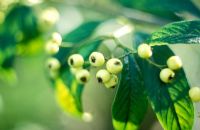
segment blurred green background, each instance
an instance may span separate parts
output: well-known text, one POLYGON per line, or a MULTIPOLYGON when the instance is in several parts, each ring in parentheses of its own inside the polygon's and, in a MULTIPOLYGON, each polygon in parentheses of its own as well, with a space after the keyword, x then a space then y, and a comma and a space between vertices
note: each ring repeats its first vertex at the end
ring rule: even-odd
MULTIPOLYGON (((85 111, 91 113, 93 118, 91 122, 85 122, 79 119, 76 119, 65 114, 59 107, 56 102, 54 92, 45 72, 45 60, 47 57, 42 48, 41 50, 33 54, 23 55, 17 55, 14 61, 14 65, 13 67, 16 72, 17 79, 11 82, 0 81, 0 130, 112 130, 111 112, 111 108, 113 97, 115 90, 109 90, 99 85, 95 82, 90 82, 85 87, 83 94, 83 104, 85 111)), ((43 40, 39 41, 44 44, 44 42, 47 38, 49 33, 55 30, 63 34, 65 34, 79 25, 84 21, 87 21, 93 19, 104 20, 110 18, 115 18, 117 13, 122 12, 114 6, 110 5, 110 2, 103 0, 99 1, 91 0, 47 0, 40 4, 42 0, 32 0, 38 16, 42 8, 49 7, 53 7, 57 8, 60 14, 60 18, 55 25, 44 33, 48 35, 42 35, 43 40), (112 10, 113 12, 105 12, 106 9, 112 10), (99 8, 92 7, 94 4, 99 8)), ((182 58, 188 79, 191 86, 200 86, 200 62, 199 58, 200 52, 200 47, 197 45, 184 46, 182 45, 170 46, 182 58)), ((141 24, 140 22, 144 16, 130 15, 131 19, 135 20, 135 26, 148 32, 152 32, 162 25, 175 20, 168 20, 147 15, 147 21, 141 24), (138 23, 137 18, 140 18, 138 23)), ((142 125, 141 130, 162 130, 150 108, 149 113, 145 118, 144 122, 142 125)), ((13 0, 0 0, 0 25, 5 17, 4 15, 19 1, 14 1, 15 4, 9 4, 13 2, 13 0), (10 5, 6 11, 4 3, 10 5)), ((196 113, 194 130, 198 130, 200 127, 200 120, 196 113)), ((114 24, 111 22, 113 24, 109 24, 104 27, 105 31, 111 30, 119 25, 114 24)), ((195 104, 195 109, 197 113, 200 112, 200 104, 195 104)), ((22 0, 21 3, 31 4, 31 0, 22 0)), ((186 14, 184 19, 192 19, 195 17, 186 14)), ((130 42, 130 39, 123 39, 126 43, 130 42)), ((199 0, 192 1, 198 5, 199 0)))

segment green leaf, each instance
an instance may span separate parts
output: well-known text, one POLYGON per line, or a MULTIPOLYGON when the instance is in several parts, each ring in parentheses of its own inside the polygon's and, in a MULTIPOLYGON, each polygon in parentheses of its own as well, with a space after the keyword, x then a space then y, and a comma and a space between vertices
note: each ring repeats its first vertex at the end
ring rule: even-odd
POLYGON ((194 4, 191 0, 139 0, 141 1, 135 0, 114 0, 116 1, 124 6, 129 7, 127 8, 132 8, 146 12, 148 12, 164 18, 167 18, 176 20, 180 19, 180 18, 176 16, 176 13, 184 12, 188 12, 197 16, 200 16, 200 12, 199 10, 194 4))
POLYGON ((34 13, 34 12, 31 7, 26 6, 22 5, 16 5, 16 6, 12 8, 8 14, 6 16, 5 20, 3 24, 4 30, 4 32, 8 32, 14 36, 15 36, 17 42, 20 42, 27 43, 25 42, 36 37, 39 35, 37 20, 36 16, 34 13))
MULTIPOLYGON (((194 120, 194 110, 193 105, 189 97, 188 92, 190 88, 183 69, 181 69, 177 71, 175 71, 175 78, 172 82, 167 84, 162 82, 159 77, 159 74, 161 70, 153 65, 148 63, 146 60, 142 60, 141 58, 136 58, 139 63, 144 77, 145 83, 145 87, 147 92, 148 98, 154 111, 156 114, 158 119, 165 130, 192 130, 192 128, 194 120)), ((153 55, 152 60, 158 64, 165 65, 166 61, 169 57, 174 55, 174 54, 168 46, 162 45, 164 46, 157 46, 153 47, 153 55)))
POLYGON ((63 41, 66 42, 72 42, 76 44, 77 43, 82 41, 87 38, 91 36, 97 27, 101 22, 102 21, 89 21, 91 22, 87 22, 81 25, 71 32, 64 36, 63 37, 63 41))
POLYGON ((32 56, 42 51, 43 51, 45 40, 43 37, 40 36, 38 37, 31 40, 31 38, 28 42, 24 43, 17 44, 17 50, 16 48, 17 52, 16 51, 17 55, 24 56, 22 55, 28 56, 32 56))
POLYGON ((0 33, 0 66, 3 68, 8 68, 12 67, 15 53, 16 43, 16 42, 13 36, 9 34, 5 33, 0 33))
POLYGON ((55 56, 62 64, 62 65, 59 78, 54 81, 56 93, 56 95, 58 102, 65 112, 66 112, 71 115, 75 116, 79 116, 81 115, 83 111, 81 98, 84 87, 84 85, 78 83, 75 78, 71 73, 68 65, 67 64, 67 59, 70 54, 77 53, 81 54, 84 58, 86 60, 87 60, 91 52, 96 50, 99 46, 101 43, 103 39, 98 39, 91 41, 85 39, 89 39, 89 38, 93 33, 100 23, 101 22, 92 21, 94 22, 88 22, 83 24, 68 34, 64 36, 64 42, 70 42, 70 44, 74 44, 74 47, 66 48, 60 48, 59 54, 55 55, 55 56))
POLYGON ((0 34, 0 76, 1 74, 0 79, 2 81, 6 81, 4 82, 9 83, 13 81, 16 81, 16 76, 14 70, 12 69, 14 61, 16 49, 16 43, 15 38, 11 35, 3 32, 1 33, 0 34))
POLYGON ((185 21, 172 23, 165 26, 156 32, 152 34, 150 38, 146 41, 151 45, 161 45, 165 43, 166 44, 180 44, 178 43, 187 44, 199 44, 200 42, 200 21, 198 20, 196 21, 185 21))
MULTIPOLYGON (((56 85, 55 91, 55 95, 58 103, 63 110, 68 114, 75 116, 80 116, 82 113, 82 106, 80 105, 79 96, 76 95, 76 90, 77 88, 82 92, 83 86, 79 86, 77 82, 74 79, 73 82, 69 85, 71 86, 68 86, 64 83, 62 79, 59 78, 55 80, 55 87, 56 85), (69 89, 69 87, 74 88, 75 91, 73 91, 73 94, 71 89, 69 89)), ((68 77, 71 78, 71 76, 68 77)))
POLYGON ((144 89, 144 84, 141 72, 136 61, 132 55, 128 55, 123 58, 123 70, 121 74, 121 77, 119 85, 117 89, 117 93, 116 93, 114 102, 112 107, 112 111, 113 123, 115 130, 135 130, 139 129, 139 127, 145 115, 147 108, 147 101, 144 89))
MULTIPOLYGON (((68 90, 73 97, 74 98, 74 102, 76 105, 77 111, 81 112, 79 113, 83 112, 82 103, 81 99, 82 93, 84 86, 84 85, 78 83, 75 78, 72 74, 69 69, 69 67, 66 67, 61 70, 61 79, 62 79, 64 84, 66 85, 66 89, 68 89, 68 90)), ((100 44, 101 44, 102 40, 98 40, 98 41, 93 42, 86 46, 81 47, 77 52, 74 53, 78 53, 81 54, 84 58, 86 60, 88 59, 90 54, 97 49, 100 44)))
MULTIPOLYGON (((95 31, 95 30, 101 22, 99 21, 88 21, 90 22, 86 22, 82 24, 78 27, 73 30, 67 34, 63 36, 63 42, 67 42, 62 44, 65 45, 67 43, 73 44, 76 45, 81 43, 79 42, 82 42, 86 40, 92 36, 92 35, 95 31)), ((56 54, 55 57, 59 59, 64 66, 66 66, 66 58, 69 54, 70 52, 73 48, 71 47, 67 48, 63 48, 61 47, 57 56, 56 54)))

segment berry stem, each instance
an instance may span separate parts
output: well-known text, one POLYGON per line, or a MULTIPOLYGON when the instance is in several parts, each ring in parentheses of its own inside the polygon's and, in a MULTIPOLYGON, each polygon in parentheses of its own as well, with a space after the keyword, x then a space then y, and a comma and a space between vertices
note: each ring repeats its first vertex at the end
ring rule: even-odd
POLYGON ((156 63, 149 59, 147 59, 148 63, 153 65, 159 68, 160 69, 165 68, 167 66, 165 65, 160 65, 156 63))
POLYGON ((101 41, 105 40, 109 40, 109 39, 113 40, 116 45, 116 47, 122 48, 123 49, 127 49, 132 52, 133 52, 135 51, 123 45, 117 38, 112 35, 103 35, 105 36, 100 36, 93 39, 88 39, 82 42, 81 42, 78 44, 72 45, 74 44, 67 42, 63 42, 68 44, 61 45, 61 47, 66 48, 73 47, 73 49, 70 54, 74 54, 72 53, 76 52, 81 48, 90 44, 91 44, 96 41, 103 40, 101 41))
POLYGON ((93 39, 87 39, 83 41, 78 44, 76 44, 73 46, 73 50, 71 51, 69 55, 74 53, 78 51, 79 49, 83 47, 91 44, 95 42, 95 41, 99 41, 102 40, 102 41, 107 39, 111 39, 110 38, 109 36, 100 36, 98 37, 97 37, 93 39))
POLYGON ((67 48, 73 47, 75 45, 73 43, 67 42, 61 42, 64 43, 60 45, 60 47, 67 48))
POLYGON ((119 40, 119 39, 114 36, 111 36, 111 38, 115 43, 117 48, 118 47, 123 49, 127 49, 131 51, 135 51, 123 45, 119 40))
POLYGON ((131 51, 127 53, 117 58, 121 59, 128 55, 138 53, 136 52, 131 51))

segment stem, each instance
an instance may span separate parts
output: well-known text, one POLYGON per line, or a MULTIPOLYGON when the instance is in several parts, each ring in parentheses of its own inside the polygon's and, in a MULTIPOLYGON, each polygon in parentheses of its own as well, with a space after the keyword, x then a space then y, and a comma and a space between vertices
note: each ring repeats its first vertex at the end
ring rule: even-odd
POLYGON ((72 43, 66 42, 62 42, 62 45, 61 43, 60 47, 67 48, 73 47, 75 45, 72 43))
POLYGON ((116 37, 112 36, 112 40, 115 42, 116 46, 121 48, 124 49, 128 49, 130 51, 134 52, 134 50, 127 47, 122 44, 116 37))
POLYGON ((72 47, 76 48, 71 52, 74 52, 78 50, 78 49, 82 47, 90 44, 96 41, 101 40, 107 40, 112 39, 116 45, 116 47, 119 47, 123 49, 127 49, 131 51, 135 51, 133 50, 129 48, 128 48, 121 43, 117 38, 112 35, 106 35, 104 36, 100 36, 93 39, 88 39, 84 41, 79 44, 74 45, 70 44, 61 45, 61 47, 65 47, 63 48, 67 47, 66 48, 72 47))
MULTIPOLYGON (((123 55, 119 57, 118 58, 120 59, 130 54, 134 54, 138 52, 136 51, 135 51, 132 49, 128 48, 121 43, 115 36, 111 35, 107 35, 103 36, 100 36, 96 38, 92 39, 88 39, 79 44, 73 45, 68 43, 68 42, 63 42, 69 44, 61 45, 61 47, 65 47, 67 48, 71 47, 76 48, 72 50, 70 54, 71 54, 77 51, 82 47, 86 46, 96 41, 101 40, 105 40, 112 39, 116 45, 116 48, 115 46, 114 51, 119 47, 125 50, 129 50, 129 52, 128 53, 123 55)), ((149 62, 148 63, 153 65, 159 68, 160 69, 164 68, 165 67, 167 66, 165 65, 160 65, 156 63, 149 59, 145 59, 149 62)), ((112 59, 114 57, 113 52, 111 55, 112 59)), ((87 64, 90 62, 85 63, 87 64)))
POLYGON ((79 50, 81 48, 90 44, 91 44, 96 41, 101 40, 107 40, 111 38, 108 36, 99 36, 99 37, 92 39, 88 39, 84 41, 79 43, 79 44, 74 45, 73 48, 74 48, 70 54, 75 52, 79 50))
POLYGON ((165 65, 160 65, 156 63, 149 59, 146 60, 150 63, 148 64, 151 64, 159 68, 160 69, 161 69, 167 66, 165 65))
POLYGON ((130 54, 134 54, 138 52, 131 52, 131 51, 117 58, 121 59, 130 54))

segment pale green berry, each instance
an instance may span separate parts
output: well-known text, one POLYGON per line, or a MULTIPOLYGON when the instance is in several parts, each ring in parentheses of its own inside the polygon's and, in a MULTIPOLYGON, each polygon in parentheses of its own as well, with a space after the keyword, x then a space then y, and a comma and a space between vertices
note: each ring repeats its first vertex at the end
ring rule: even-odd
POLYGON ((82 114, 82 117, 83 121, 87 122, 91 122, 93 119, 93 115, 91 113, 85 112, 82 114))
POLYGON ((47 43, 45 47, 45 50, 47 54, 52 55, 53 55, 59 52, 59 46, 51 41, 47 42, 47 43))
POLYGON ((61 65, 58 59, 54 58, 49 58, 47 61, 47 66, 49 70, 58 71, 56 70, 60 69, 61 65))
POLYGON ((92 66, 96 66, 97 67, 101 66, 105 63, 105 59, 103 54, 99 52, 93 52, 89 57, 89 61, 92 66))
POLYGON ((192 87, 189 91, 189 95, 190 97, 193 102, 200 102, 200 88, 198 87, 192 87))
POLYGON ((58 77, 59 75, 59 71, 55 70, 50 70, 49 72, 49 76, 54 79, 58 77))
POLYGON ((138 53, 139 57, 146 59, 151 57, 152 55, 152 51, 151 47, 147 44, 142 44, 140 45, 139 45, 138 49, 138 53))
POLYGON ((41 12, 39 20, 42 27, 45 26, 51 27, 53 25, 58 21, 60 16, 58 10, 57 9, 53 7, 50 7, 46 9, 41 12))
POLYGON ((90 78, 90 74, 88 70, 84 69, 80 70, 76 73, 75 77, 76 75, 76 79, 79 83, 84 84, 88 82, 90 78))
POLYGON ((82 67, 78 68, 76 68, 70 67, 70 72, 75 75, 76 73, 82 69, 82 67))
POLYGON ((122 71, 123 67, 123 66, 122 62, 118 59, 117 58, 113 58, 109 60, 108 60, 106 64, 106 68, 108 71, 109 72, 113 74, 117 74, 122 71))
POLYGON ((115 88, 118 83, 118 77, 116 75, 112 75, 109 81, 105 83, 104 84, 106 88, 115 88))
POLYGON ((73 67, 74 68, 78 68, 82 67, 84 63, 84 59, 83 59, 82 55, 78 54, 74 54, 72 55, 68 58, 68 62, 69 66, 73 67))
POLYGON ((160 73, 160 77, 161 81, 163 81, 165 83, 170 83, 175 76, 175 74, 171 69, 167 68, 163 69, 162 69, 160 73))
POLYGON ((52 41, 58 45, 60 46, 62 42, 62 37, 58 32, 54 32, 53 34, 52 32, 52 41))
POLYGON ((96 74, 96 77, 99 83, 105 83, 109 81, 111 77, 111 75, 107 70, 103 69, 99 70, 96 74))
POLYGON ((167 64, 169 68, 173 70, 177 70, 181 68, 182 66, 182 62, 179 56, 172 56, 167 60, 167 64))

